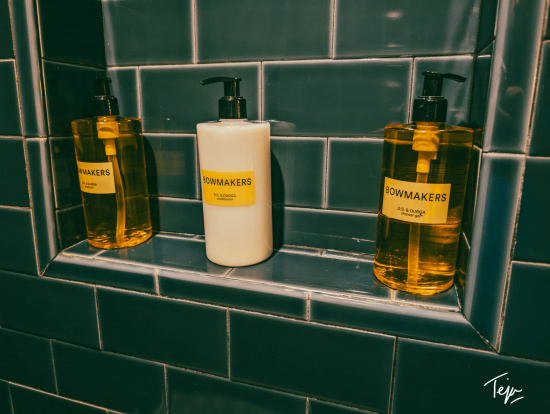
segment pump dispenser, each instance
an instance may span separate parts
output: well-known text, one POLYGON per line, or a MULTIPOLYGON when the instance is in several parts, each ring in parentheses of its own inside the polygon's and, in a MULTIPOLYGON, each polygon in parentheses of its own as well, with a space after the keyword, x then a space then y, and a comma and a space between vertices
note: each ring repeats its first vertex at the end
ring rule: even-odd
POLYGON ((243 266, 255 264, 268 258, 273 250, 271 193, 270 147, 270 130, 268 122, 247 120, 246 101, 240 94, 240 78, 224 77, 213 77, 200 82, 204 85, 220 82, 224 84, 224 95, 218 100, 219 121, 205 122, 197 125, 197 134, 201 179, 206 247, 206 253, 209 260, 223 266, 243 266))
POLYGON ((454 74, 425 71, 423 95, 414 100, 411 124, 390 125, 385 128, 382 172, 375 253, 374 272, 377 278, 392 288, 425 295, 441 292, 453 284, 463 208, 473 135, 473 131, 468 128, 446 125, 447 101, 442 95, 443 81, 448 79, 463 83, 465 78, 454 74))
POLYGON ((94 97, 91 103, 93 118, 76 120, 71 123, 74 138, 77 163, 86 224, 88 241, 93 246, 106 249, 134 246, 148 239, 152 233, 141 127, 141 121, 137 119, 120 117, 117 98, 111 95, 110 88, 111 79, 107 77, 94 78, 94 97))

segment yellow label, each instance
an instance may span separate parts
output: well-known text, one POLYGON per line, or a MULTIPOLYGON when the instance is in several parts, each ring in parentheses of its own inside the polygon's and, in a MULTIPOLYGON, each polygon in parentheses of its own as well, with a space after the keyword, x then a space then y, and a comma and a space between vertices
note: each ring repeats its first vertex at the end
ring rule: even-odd
POLYGON ((451 184, 440 184, 418 183, 396 180, 386 176, 384 184, 382 214, 390 218, 396 219, 409 222, 427 224, 442 224, 446 223, 450 196, 451 184))
POLYGON ((254 171, 230 172, 218 172, 202 170, 202 179, 203 199, 207 204, 222 206, 243 206, 255 204, 255 192, 254 171))
POLYGON ((77 161, 78 172, 79 176, 80 186, 82 192, 97 194, 106 194, 115 193, 115 188, 113 167, 111 162, 95 163, 79 162, 77 161))

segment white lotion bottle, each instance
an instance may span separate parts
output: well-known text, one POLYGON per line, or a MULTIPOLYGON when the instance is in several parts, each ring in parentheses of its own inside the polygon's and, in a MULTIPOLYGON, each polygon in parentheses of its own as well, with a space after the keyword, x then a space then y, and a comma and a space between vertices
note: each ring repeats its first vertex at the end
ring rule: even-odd
POLYGON ((252 265, 267 259, 273 252, 270 150, 270 127, 268 122, 258 121, 250 121, 246 119, 246 100, 238 94, 240 78, 216 77, 200 81, 204 85, 220 82, 224 83, 224 96, 219 99, 219 121, 199 123, 197 129, 206 247, 206 254, 209 260, 217 264, 231 267, 252 265))

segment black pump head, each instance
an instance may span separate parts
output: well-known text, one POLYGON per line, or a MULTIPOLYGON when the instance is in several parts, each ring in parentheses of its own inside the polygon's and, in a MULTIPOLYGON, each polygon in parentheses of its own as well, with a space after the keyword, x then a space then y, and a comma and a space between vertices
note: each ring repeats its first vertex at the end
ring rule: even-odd
POLYGON ((412 120, 415 122, 446 122, 447 101, 442 95, 443 79, 449 79, 458 82, 463 82, 467 79, 456 74, 446 73, 444 74, 430 71, 426 71, 421 74, 425 76, 422 95, 414 100, 412 120))
POLYGON ((116 97, 112 97, 109 84, 113 81, 108 77, 94 77, 94 97, 92 100, 92 116, 102 116, 119 115, 118 101, 116 97))
POLYGON ((240 94, 240 84, 241 78, 223 77, 214 77, 199 81, 203 85, 214 83, 224 82, 224 96, 219 99, 219 115, 220 119, 242 119, 247 117, 246 105, 246 101, 240 94))

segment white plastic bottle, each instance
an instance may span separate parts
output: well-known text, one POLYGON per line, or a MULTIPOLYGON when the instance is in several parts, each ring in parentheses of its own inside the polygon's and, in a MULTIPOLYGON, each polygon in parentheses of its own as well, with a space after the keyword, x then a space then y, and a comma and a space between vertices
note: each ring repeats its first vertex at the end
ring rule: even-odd
POLYGON ((200 81, 204 85, 223 81, 225 94, 219 101, 219 110, 220 120, 198 124, 197 129, 206 247, 206 253, 209 260, 223 266, 245 266, 255 264, 268 258, 273 253, 270 152, 270 128, 268 122, 246 120, 246 100, 238 94, 240 78, 215 77, 200 81))

